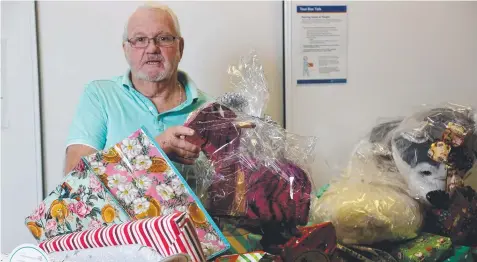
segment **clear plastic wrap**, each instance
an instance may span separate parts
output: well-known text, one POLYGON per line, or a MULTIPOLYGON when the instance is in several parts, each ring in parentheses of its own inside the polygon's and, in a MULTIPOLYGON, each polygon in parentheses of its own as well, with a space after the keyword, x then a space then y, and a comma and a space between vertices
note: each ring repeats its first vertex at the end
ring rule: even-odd
POLYGON ((217 101, 222 104, 227 106, 246 115, 257 117, 262 117, 263 113, 266 108, 269 97, 269 90, 265 76, 263 67, 255 51, 251 51, 249 55, 241 58, 239 64, 229 66, 228 72, 233 92, 227 93, 220 97, 217 101))
POLYGON ((262 67, 254 51, 249 56, 242 59, 239 65, 230 67, 229 71, 235 91, 226 94, 212 103, 205 105, 190 116, 185 125, 195 130, 197 135, 186 139, 200 146, 207 160, 198 161, 194 166, 197 182, 196 193, 200 196, 211 216, 238 217, 257 221, 305 224, 308 220, 311 192, 314 187, 307 167, 311 163, 316 141, 315 137, 303 137, 290 133, 266 116, 262 116, 269 95, 262 67))

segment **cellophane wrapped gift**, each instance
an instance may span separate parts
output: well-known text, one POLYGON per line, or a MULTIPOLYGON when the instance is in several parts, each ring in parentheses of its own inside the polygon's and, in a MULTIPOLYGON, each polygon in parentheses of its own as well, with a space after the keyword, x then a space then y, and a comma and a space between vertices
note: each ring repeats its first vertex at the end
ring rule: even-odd
POLYGON ((427 208, 426 221, 424 231, 450 237, 453 243, 457 245, 477 245, 477 195, 471 183, 466 183, 474 178, 477 150, 476 111, 471 107, 448 103, 435 106, 427 106, 405 118, 393 131, 390 139, 392 152, 397 168, 406 180, 409 186, 412 196, 419 200, 427 208))
POLYGON ((216 101, 209 103, 192 113, 184 125, 195 130, 195 136, 185 138, 190 142, 199 146, 207 160, 195 164, 193 172, 198 173, 196 190, 211 215, 216 217, 241 218, 239 225, 248 226, 255 223, 261 224, 276 225, 275 231, 280 231, 283 224, 303 225, 307 223, 310 204, 310 195, 314 187, 308 168, 313 159, 313 153, 316 142, 315 137, 303 137, 289 132, 263 114, 269 94, 262 67, 254 51, 250 56, 242 58, 238 66, 231 66, 229 71, 234 92, 227 93, 216 101))
POLYGON ((415 238, 419 233, 424 218, 419 204, 410 194, 404 179, 387 159, 379 156, 375 150, 380 150, 377 145, 363 141, 358 146, 347 167, 340 176, 332 181, 320 198, 315 197, 312 202, 312 212, 309 219, 312 224, 331 221, 336 229, 338 241, 344 244, 369 245, 383 241, 397 241, 415 238))
MULTIPOLYGON (((200 262, 205 261, 205 257, 193 225, 186 213, 176 212, 168 215, 132 221, 121 224, 117 224, 58 236, 47 240, 40 243, 39 247, 48 253, 99 248, 108 247, 138 245, 149 247, 158 252, 163 257, 167 257, 179 254, 187 254, 195 262, 200 262)), ((104 255, 108 249, 102 249, 104 255)))
POLYGON ((390 151, 398 170, 402 174, 409 186, 412 196, 429 207, 429 193, 435 191, 443 191, 452 195, 456 188, 464 186, 465 181, 476 161, 477 143, 476 125, 475 118, 477 112, 470 107, 448 103, 432 106, 425 106, 401 120, 387 135, 387 141, 390 145, 390 151))
POLYGON ((231 246, 205 209, 197 196, 188 185, 185 180, 145 128, 141 128, 122 141, 110 148, 103 150, 84 158, 87 168, 93 170, 113 196, 117 198, 119 203, 134 220, 167 215, 177 212, 186 212, 190 218, 198 235, 204 253, 208 260, 228 250, 231 246))
POLYGON ((84 169, 84 165, 78 164, 64 179, 62 183, 55 188, 38 206, 32 214, 25 219, 26 225, 34 237, 37 241, 42 241, 57 236, 103 226, 118 224, 129 221, 130 217, 114 197, 94 174, 91 170, 84 169))

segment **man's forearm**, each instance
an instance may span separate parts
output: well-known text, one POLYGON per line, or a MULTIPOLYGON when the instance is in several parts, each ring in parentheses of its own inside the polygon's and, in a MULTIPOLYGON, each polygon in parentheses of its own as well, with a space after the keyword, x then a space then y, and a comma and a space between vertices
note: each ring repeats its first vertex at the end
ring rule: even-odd
POLYGON ((87 156, 97 151, 96 150, 88 146, 84 145, 72 145, 67 148, 66 154, 64 171, 64 175, 68 174, 79 162, 83 156, 87 156))

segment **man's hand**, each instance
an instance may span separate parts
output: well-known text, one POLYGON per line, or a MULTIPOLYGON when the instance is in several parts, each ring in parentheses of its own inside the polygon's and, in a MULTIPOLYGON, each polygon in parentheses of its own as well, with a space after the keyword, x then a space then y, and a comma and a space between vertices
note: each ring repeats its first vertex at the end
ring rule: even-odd
POLYGON ((155 138, 161 148, 171 160, 180 163, 188 165, 192 165, 199 156, 200 151, 199 147, 193 144, 186 141, 184 137, 194 135, 194 130, 183 126, 175 126, 168 129, 160 135, 155 138))

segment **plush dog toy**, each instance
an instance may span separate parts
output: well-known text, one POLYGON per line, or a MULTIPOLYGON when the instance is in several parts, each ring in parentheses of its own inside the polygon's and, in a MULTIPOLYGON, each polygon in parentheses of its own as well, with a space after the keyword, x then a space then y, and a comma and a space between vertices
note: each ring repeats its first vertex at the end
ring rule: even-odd
POLYGON ((400 174, 404 176, 409 186, 412 195, 422 203, 426 205, 430 204, 426 197, 427 193, 436 190, 443 190, 451 194, 457 186, 463 186, 463 181, 469 173, 475 162, 477 150, 476 144, 477 138, 475 131, 474 112, 468 108, 448 106, 426 110, 415 114, 408 118, 404 119, 396 129, 392 130, 390 138, 392 155, 400 174))

